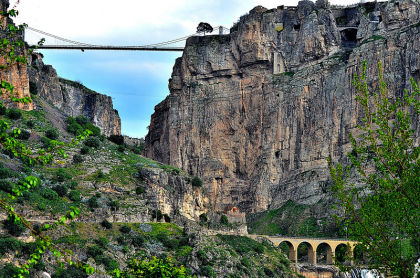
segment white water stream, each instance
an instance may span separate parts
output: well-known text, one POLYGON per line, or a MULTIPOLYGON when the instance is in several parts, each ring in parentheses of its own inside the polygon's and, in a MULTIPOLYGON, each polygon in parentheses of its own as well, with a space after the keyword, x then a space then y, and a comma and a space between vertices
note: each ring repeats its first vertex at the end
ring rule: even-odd
POLYGON ((353 278, 378 278, 382 277, 376 270, 358 269, 352 269, 350 273, 350 277, 353 278))

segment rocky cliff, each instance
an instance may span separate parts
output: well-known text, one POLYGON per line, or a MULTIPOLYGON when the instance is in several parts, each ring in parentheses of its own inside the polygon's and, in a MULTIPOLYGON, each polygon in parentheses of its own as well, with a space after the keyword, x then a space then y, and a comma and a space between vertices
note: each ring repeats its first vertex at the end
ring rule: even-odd
POLYGON ((314 204, 325 198, 330 183, 326 160, 329 155, 335 161, 343 160, 350 149, 349 133, 356 133, 356 125, 361 117, 360 108, 355 100, 355 91, 352 85, 352 76, 360 71, 363 60, 367 60, 371 87, 376 87, 377 66, 380 61, 385 69, 385 78, 388 83, 391 97, 399 96, 410 84, 410 77, 420 81, 420 5, 418 1, 409 0, 369 3, 346 7, 333 7, 320 0, 315 4, 309 1, 300 1, 297 7, 280 7, 270 10, 258 6, 231 28, 229 35, 189 37, 182 57, 176 60, 169 86, 170 95, 156 107, 145 142, 145 153, 148 157, 178 167, 202 178, 214 209, 222 210, 228 205, 236 205, 243 211, 252 212, 279 207, 288 200, 306 204, 314 204))
MULTIPOLYGON (((11 51, 11 46, 12 42, 10 42, 9 46, 4 45, 2 48, 2 52, 6 55, 1 55, 0 60, 0 64, 7 67, 0 69, 0 80, 3 81, 10 82, 14 89, 14 96, 20 98, 29 97, 30 95, 27 69, 27 65, 23 63, 17 63, 13 61, 6 61, 7 53, 11 51)), ((32 110, 34 106, 32 103, 25 104, 21 103, 14 103, 10 100, 10 96, 4 90, 0 97, 0 98, 5 106, 8 107, 17 106, 22 109, 28 110, 32 110)), ((1 26, 0 38, 4 40, 5 34, 5 30, 7 30, 10 23, 14 26, 12 21, 6 17, 0 14, 0 22, 1 26)), ((6 12, 9 6, 9 0, 2 0, 0 3, 0 10, 2 13, 6 12)), ((25 50, 17 48, 15 51, 22 55, 25 50)), ((18 35, 15 40, 16 41, 23 39, 18 35)))
MULTIPOLYGON (((27 56, 28 64, 23 63, 19 63, 4 61, 4 54, 0 59, 1 65, 7 65, 6 69, 1 69, 0 74, 0 79, 9 82, 13 85, 15 96, 20 97, 30 97, 31 93, 38 93, 44 99, 48 101, 68 115, 73 116, 83 115, 89 118, 91 122, 99 127, 102 133, 108 136, 112 134, 121 134, 121 121, 117 110, 113 109, 112 99, 108 96, 92 91, 79 83, 59 78, 55 70, 52 66, 44 64, 42 60, 42 54, 38 53, 29 54, 27 47, 15 50, 18 54, 27 56)), ((22 109, 29 110, 34 109, 34 103, 24 104, 21 103, 17 104, 10 101, 10 97, 6 94, 2 94, 1 99, 7 107, 18 106, 22 109)), ((0 15, 1 30, 0 39, 5 36, 8 25, 14 23, 11 19, 0 15)), ((0 11, 5 12, 9 7, 9 0, 0 0, 0 11)), ((16 40, 23 38, 17 37, 16 40)))
POLYGON ((29 71, 29 77, 33 87, 37 92, 41 98, 45 99, 68 115, 75 117, 79 115, 86 116, 94 124, 100 128, 102 133, 108 136, 112 134, 121 135, 121 121, 117 110, 114 109, 111 97, 101 94, 89 89, 77 82, 59 78, 54 68, 50 65, 45 65, 42 60, 42 54, 38 53, 34 53, 27 59, 30 66, 29 71))

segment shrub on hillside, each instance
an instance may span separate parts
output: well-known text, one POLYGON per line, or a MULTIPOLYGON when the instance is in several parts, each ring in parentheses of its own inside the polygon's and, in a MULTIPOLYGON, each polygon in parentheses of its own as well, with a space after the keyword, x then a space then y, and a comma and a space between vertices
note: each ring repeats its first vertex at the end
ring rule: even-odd
POLYGON ((105 228, 106 229, 111 229, 113 227, 112 222, 111 224, 108 220, 104 219, 101 223, 101 226, 105 228))
POLYGON ((144 237, 143 236, 139 234, 140 235, 137 235, 132 238, 132 242, 131 242, 134 247, 138 247, 138 248, 142 247, 145 241, 144 237))
POLYGON ((73 180, 68 183, 68 187, 73 190, 74 189, 78 186, 78 182, 75 180, 73 180))
POLYGON ((90 147, 83 145, 85 146, 82 146, 81 150, 80 148, 80 153, 83 155, 89 154, 90 150, 90 147))
POLYGON ((83 127, 79 125, 79 124, 74 121, 74 122, 70 120, 70 122, 68 119, 68 122, 67 131, 77 136, 83 133, 83 127))
POLYGON ((126 150, 125 149, 124 145, 119 145, 117 149, 117 151, 122 153, 126 150))
POLYGON ((124 143, 124 137, 121 135, 110 135, 108 138, 108 140, 118 145, 123 145, 124 143))
POLYGON ((1 167, 0 170, 0 179, 2 179, 9 178, 11 174, 11 172, 9 168, 5 168, 1 167))
POLYGON ((88 276, 84 270, 80 269, 73 265, 71 266, 70 266, 66 269, 60 269, 52 276, 55 278, 87 278, 88 276))
POLYGON ((75 154, 73 157, 73 163, 78 164, 78 163, 82 163, 84 160, 83 156, 79 154, 75 154))
POLYGON ((202 180, 199 178, 195 176, 194 178, 193 176, 192 182, 192 186, 195 187, 201 187, 202 185, 202 180))
POLYGON ((26 124, 29 128, 33 128, 35 126, 35 122, 32 120, 28 120, 26 123, 26 124))
POLYGON ((71 179, 72 178, 71 174, 68 173, 65 169, 61 168, 56 171, 54 176, 53 179, 58 182, 63 182, 71 179))
POLYGON ((81 201, 81 192, 76 190, 72 190, 68 195, 68 198, 72 201, 77 202, 81 201))
POLYGON ((229 223, 228 219, 226 215, 222 215, 220 219, 220 223, 223 225, 229 225, 229 223))
POLYGON ((30 138, 31 134, 29 131, 23 129, 19 130, 21 131, 19 135, 18 134, 18 139, 24 140, 28 140, 30 138))
POLYGON ((91 123, 88 123, 84 125, 84 128, 90 130, 92 132, 91 136, 100 136, 101 134, 100 128, 96 126, 91 123))
POLYGON ((100 142, 98 138, 94 137, 90 137, 88 138, 84 141, 84 145, 89 146, 87 147, 97 148, 95 149, 99 148, 100 144, 100 142))
POLYGON ((119 210, 120 206, 120 204, 118 200, 110 200, 110 202, 108 204, 111 208, 112 211, 116 211, 119 210))
POLYGON ((12 193, 13 185, 13 183, 7 180, 0 180, 0 190, 4 191, 5 192, 12 193))
POLYGON ((89 119, 86 117, 80 115, 76 117, 75 120, 78 124, 82 126, 87 124, 90 123, 89 119))
POLYGON ((126 234, 130 233, 131 229, 129 226, 125 225, 124 225, 120 227, 119 230, 120 232, 126 234))
POLYGON ((55 191, 49 188, 41 188, 39 191, 40 195, 44 198, 50 200, 54 200, 58 199, 59 196, 58 195, 55 191))
POLYGON ((97 208, 99 207, 98 198, 96 196, 92 196, 88 201, 88 206, 92 209, 97 208))
POLYGON ((56 185, 53 189, 58 195, 58 196, 62 197, 66 195, 68 191, 68 189, 65 185, 59 184, 61 185, 56 185))
POLYGON ((2 236, 1 238, 0 236, 0 258, 6 253, 9 251, 17 251, 21 250, 22 246, 23 246, 23 242, 20 241, 13 237, 6 237, 2 236))
POLYGON ((7 111, 6 107, 4 107, 1 103, 0 106, 0 115, 6 115, 7 111))
POLYGON ((42 137, 41 140, 41 142, 43 146, 43 148, 48 149, 53 147, 52 140, 46 137, 42 137))
POLYGON ((52 129, 48 129, 45 133, 45 136, 50 139, 53 140, 57 140, 59 137, 59 132, 57 128, 50 128, 52 129))
POLYGON ((20 222, 15 223, 14 219, 8 218, 7 219, 3 221, 3 226, 8 232, 10 234, 14 236, 19 236, 25 232, 26 228, 23 223, 19 221, 20 222))
POLYGON ((19 109, 15 108, 12 108, 7 111, 7 115, 10 119, 17 120, 21 118, 22 114, 22 113, 19 109))
POLYGON ((18 267, 10 263, 6 263, 0 270, 0 277, 4 278, 15 277, 20 273, 18 267))
POLYGON ((145 190, 143 186, 137 186, 136 189, 136 194, 138 195, 143 194, 145 190))

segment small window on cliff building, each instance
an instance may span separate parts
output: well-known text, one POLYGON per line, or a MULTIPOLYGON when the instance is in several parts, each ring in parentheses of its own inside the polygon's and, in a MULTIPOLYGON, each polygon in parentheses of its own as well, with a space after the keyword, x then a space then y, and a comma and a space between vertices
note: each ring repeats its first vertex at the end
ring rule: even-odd
POLYGON ((294 26, 294 30, 297 31, 299 31, 301 27, 301 25, 299 24, 295 24, 294 26))
POLYGON ((275 153, 276 158, 279 159, 280 155, 280 151, 278 149, 275 153))

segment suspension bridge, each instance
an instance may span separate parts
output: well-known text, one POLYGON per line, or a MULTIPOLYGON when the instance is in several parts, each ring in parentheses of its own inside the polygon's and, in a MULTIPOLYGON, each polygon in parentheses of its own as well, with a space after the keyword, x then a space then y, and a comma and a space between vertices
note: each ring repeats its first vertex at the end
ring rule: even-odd
MULTIPOLYGON (((39 35, 48 37, 56 40, 60 44, 42 44, 38 46, 34 45, 30 48, 43 49, 68 50, 79 50, 83 51, 88 50, 111 50, 134 51, 168 51, 172 52, 177 51, 183 51, 185 47, 172 45, 185 41, 192 36, 201 36, 206 34, 196 33, 186 36, 158 43, 145 45, 119 46, 121 45, 101 45, 85 43, 77 41, 64 38, 29 26, 26 26, 25 32, 31 31, 39 35)), ((212 34, 216 32, 220 35, 228 34, 230 30, 222 26, 217 26, 212 33, 207 34, 212 34)))

